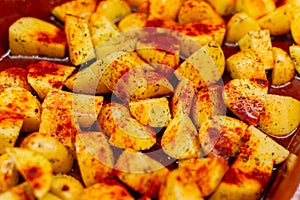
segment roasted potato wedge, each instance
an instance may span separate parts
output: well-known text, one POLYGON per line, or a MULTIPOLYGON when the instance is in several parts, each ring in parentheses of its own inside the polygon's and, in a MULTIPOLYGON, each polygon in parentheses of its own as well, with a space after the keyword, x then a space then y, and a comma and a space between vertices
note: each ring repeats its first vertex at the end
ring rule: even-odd
POLYGON ((1 91, 0 94, 0 110, 4 110, 10 112, 19 114, 24 115, 24 119, 23 124, 21 130, 23 132, 28 132, 37 131, 39 128, 40 123, 41 119, 41 105, 37 98, 36 98, 27 90, 23 88, 19 87, 9 87, 11 88, 6 88, 1 91))
POLYGON ((223 98, 226 105, 228 109, 229 109, 237 116, 241 119, 249 123, 249 124, 258 125, 260 116, 264 109, 265 99, 268 92, 268 81, 264 79, 257 79, 254 78, 250 79, 234 79, 225 84, 223 94, 223 98))
POLYGON ((116 181, 109 181, 105 182, 97 183, 86 188, 84 190, 83 194, 81 195, 81 199, 87 199, 85 200, 92 199, 110 200, 114 199, 115 200, 119 199, 120 200, 134 200, 134 199, 127 189, 120 183, 116 181))
MULTIPOLYGON (((250 31, 256 31, 260 30, 260 27, 256 20, 246 14, 247 13, 241 12, 237 12, 239 13, 235 13, 229 20, 226 26, 226 32, 225 41, 231 43, 235 43, 239 41, 242 37, 250 31)), ((233 0, 229 0, 231 1, 233 0)))
POLYGON ((170 156, 174 158, 181 159, 185 159, 200 156, 200 148, 199 143, 197 137, 197 131, 192 121, 189 117, 187 113, 178 112, 173 118, 170 122, 163 134, 161 141, 161 145, 164 152, 170 156))
POLYGON ((147 126, 156 127, 166 127, 169 123, 171 121, 171 117, 169 103, 168 99, 166 97, 162 97, 160 98, 155 98, 142 100, 134 101, 130 101, 129 104, 129 108, 130 112, 135 119, 143 125, 147 126))
POLYGON ((221 1, 215 0, 207 0, 207 2, 209 2, 211 6, 215 9, 218 14, 222 16, 227 16, 231 14, 234 10, 235 6, 235 1, 237 0, 225 0, 221 1))
POLYGON ((282 85, 287 83, 292 80, 295 74, 295 70, 293 61, 292 59, 287 52, 282 49, 278 47, 273 47, 272 49, 274 60, 274 68, 272 69, 271 80, 272 85, 282 85))
POLYGON ((67 16, 68 14, 80 17, 88 17, 95 11, 97 4, 97 0, 72 0, 59 5, 54 7, 51 11, 52 14, 58 19, 63 22, 65 22, 66 18, 66 14, 67 16))
POLYGON ((66 44, 67 44, 65 35, 63 31, 54 25, 45 21, 36 18, 30 17, 22 17, 13 23, 9 28, 9 47, 13 55, 23 55, 30 56, 34 55, 52 57, 57 58, 61 58, 65 57, 66 53, 66 44))
POLYGON ((126 16, 118 23, 118 27, 121 32, 122 32, 134 29, 135 28, 140 28, 144 27, 148 18, 147 14, 146 13, 136 12, 137 13, 132 13, 126 16))
POLYGON ((208 121, 203 122, 198 132, 198 136, 203 153, 206 155, 212 152, 214 154, 223 158, 227 160, 232 156, 234 156, 238 148, 238 144, 244 135, 248 125, 242 121, 231 117, 225 116, 213 116, 212 118, 207 120, 208 121))
POLYGON ((114 23, 118 22, 119 21, 127 15, 131 13, 131 9, 127 1, 123 0, 107 0, 105 1, 100 1, 98 5, 97 4, 96 12, 107 17, 107 19, 114 23))
POLYGON ((33 193, 35 197, 40 198, 46 194, 50 189, 53 173, 53 169, 51 164, 49 160, 40 154, 32 150, 27 149, 23 148, 19 148, 11 148, 7 150, 8 154, 13 160, 15 164, 17 169, 28 183, 32 189, 33 193))
POLYGON ((160 188, 167 176, 169 170, 159 162, 151 158, 147 155, 143 153, 139 152, 129 151, 127 150, 122 152, 122 153, 118 159, 115 166, 116 172, 117 177, 125 184, 134 190, 138 192, 151 198, 157 198, 159 193, 160 188))
POLYGON ((65 25, 64 27, 67 40, 68 48, 69 55, 71 63, 76 66, 80 65, 81 64, 94 58, 95 58, 94 46, 93 45, 91 36, 89 28, 89 23, 87 18, 84 18, 71 15, 66 15, 65 20, 65 25))
POLYGON ((22 127, 24 119, 24 115, 20 114, 13 113, 9 111, 0 110, 0 155, 1 155, 6 153, 6 148, 10 148, 14 146, 19 136, 20 131, 22 127))
POLYGON ((69 175, 63 174, 57 174, 59 175, 54 175, 53 178, 50 189, 50 192, 63 200, 81 200, 81 194, 83 194, 84 190, 84 189, 80 181, 73 177, 69 175))
POLYGON ((32 64, 28 66, 28 73, 27 78, 29 83, 41 99, 44 99, 47 94, 51 88, 61 89, 64 84, 64 83, 68 76, 70 76, 75 69, 75 67, 58 64, 52 62, 46 61, 39 61, 39 62, 32 64))
POLYGON ((263 112, 260 117, 259 125, 261 129, 272 135, 282 136, 290 133, 298 127, 300 122, 300 118, 299 114, 300 110, 300 101, 288 96, 284 96, 268 94, 265 97, 265 108, 263 112))
MULTIPOLYGON (((0 193, 2 193, 17 185, 19 182, 19 174, 16 168, 15 164, 13 160, 9 155, 9 154, 6 153, 0 156, 0 167, 1 165, 0 172, 0 193)), ((1 194, 0 196, 1 198, 1 194)))
POLYGON ((244 49, 240 51, 239 51, 228 58, 226 60, 226 70, 231 78, 234 79, 239 79, 256 78, 267 79, 267 78, 264 65, 260 55, 253 49, 244 49))
POLYGON ((215 190, 225 174, 229 168, 229 165, 227 161, 221 157, 211 154, 207 157, 203 158, 195 158, 183 160, 179 160, 179 168, 188 168, 192 174, 192 178, 197 184, 200 189, 202 195, 205 196, 209 196, 215 190))
POLYGON ((298 73, 299 75, 300 73, 300 46, 298 45, 291 45, 289 48, 289 54, 293 62, 295 69, 298 73))
POLYGON ((159 194, 159 199, 162 200, 175 200, 179 199, 186 200, 200 200, 204 199, 198 186, 194 180, 193 177, 188 168, 182 167, 183 168, 178 168, 171 171, 167 176, 165 182, 161 187, 159 194))
POLYGON ((36 199, 30 186, 28 183, 29 182, 24 182, 22 183, 11 188, 11 189, 4 192, 0 194, 0 200, 34 200, 36 199))
POLYGON ((168 0, 164 1, 156 0, 149 0, 146 2, 150 5, 147 5, 148 9, 149 15, 151 18, 168 19, 175 20, 177 19, 178 13, 180 9, 183 2, 183 0, 168 0))
MULTIPOLYGON (((297 45, 300 45, 300 33, 299 31, 300 25, 299 21, 300 23, 300 16, 296 15, 296 17, 292 19, 291 18, 290 25, 290 29, 292 37, 294 41, 297 45)), ((298 12, 299 14, 299 9, 298 12)))
POLYGON ((113 153, 110 147, 107 139, 103 133, 99 132, 79 132, 76 136, 75 144, 76 150, 76 155, 83 183, 87 187, 92 185, 103 181, 106 179, 112 178, 112 168, 114 164, 113 157, 113 153))
POLYGON ((255 0, 257 1, 249 0, 236 0, 235 5, 235 11, 238 12, 244 12, 254 19, 256 19, 273 11, 276 9, 276 5, 274 1, 272 0, 255 0))
POLYGON ((265 30, 254 31, 250 31, 239 40, 238 43, 240 49, 254 49, 261 57, 261 59, 266 70, 273 69, 274 65, 274 59, 272 49, 272 44, 270 35, 270 31, 267 29, 263 29, 265 30))
POLYGON ((48 135, 43 134, 36 132, 25 137, 22 141, 20 145, 20 147, 32 150, 42 155, 50 161, 52 165, 53 171, 55 174, 62 173, 69 173, 73 165, 73 158, 64 145, 54 138, 48 135))
POLYGON ((21 87, 26 89, 30 92, 33 92, 33 90, 28 82, 27 78, 28 70, 20 67, 12 67, 2 70, 0 73, 0 88, 15 87, 21 87))
POLYGON ((61 198, 49 192, 46 194, 41 198, 38 199, 40 200, 63 200, 61 198))

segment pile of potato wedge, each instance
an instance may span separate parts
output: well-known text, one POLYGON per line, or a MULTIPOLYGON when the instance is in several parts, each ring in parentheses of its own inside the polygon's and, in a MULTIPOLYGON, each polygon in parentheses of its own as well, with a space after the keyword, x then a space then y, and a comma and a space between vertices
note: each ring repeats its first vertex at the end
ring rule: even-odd
POLYGON ((295 133, 300 123, 300 100, 292 97, 269 93, 270 86, 284 87, 300 74, 300 0, 90 0, 71 0, 53 7, 51 14, 56 18, 56 24, 32 17, 21 17, 8 28, 10 56, 36 56, 40 59, 27 66, 4 69, 0 74, 0 200, 71 200, 110 199, 169 200, 228 199, 260 199, 269 183, 275 168, 289 160, 287 168, 291 171, 298 156, 274 140, 274 137, 287 137, 295 133), (272 45, 273 37, 289 34, 294 43, 288 51, 272 45), (239 47, 239 51, 226 58, 222 48, 226 45, 239 47), (56 61, 68 57, 69 64, 56 61), (230 77, 228 81, 222 81, 224 76, 230 77))

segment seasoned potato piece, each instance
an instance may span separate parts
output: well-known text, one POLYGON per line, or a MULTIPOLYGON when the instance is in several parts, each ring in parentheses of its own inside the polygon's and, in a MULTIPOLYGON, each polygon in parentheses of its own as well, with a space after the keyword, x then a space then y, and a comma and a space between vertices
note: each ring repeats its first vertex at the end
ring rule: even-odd
POLYGON ((31 188, 28 183, 29 182, 24 182, 16 186, 11 188, 11 189, 6 191, 2 193, 0 193, 0 200, 34 200, 36 199, 33 193, 31 188))
POLYGON ((300 31, 299 33, 300 26, 300 22, 299 9, 296 11, 298 12, 296 16, 295 14, 295 17, 291 19, 290 24, 290 28, 291 34, 293 39, 297 45, 300 45, 300 31))
POLYGON ((200 45, 202 46, 214 40, 215 41, 220 45, 222 45, 225 35, 226 32, 225 23, 219 21, 214 19, 207 19, 195 22, 177 26, 173 28, 174 30, 179 32, 191 38, 200 45))
POLYGON ((258 125, 260 116, 264 109, 265 99, 268 92, 268 81, 264 79, 257 79, 253 78, 251 79, 234 79, 228 82, 224 87, 223 98, 228 109, 229 109, 237 116, 241 119, 249 123, 249 124, 258 125))
POLYGON ((225 60, 223 52, 218 45, 212 43, 199 49, 189 57, 176 69, 174 73, 179 80, 188 79, 195 88, 196 89, 200 89, 208 86, 217 82, 221 77, 224 71, 225 67, 225 60))
POLYGON ((286 135, 290 133, 298 127, 300 122, 300 102, 292 97, 276 95, 268 94, 265 99, 265 111, 261 114, 260 118, 259 125, 261 129, 272 135, 283 136, 281 135, 286 135))
POLYGON ((272 0, 254 0, 256 1, 250 0, 236 0, 235 5, 235 10, 238 12, 244 12, 254 19, 256 19, 275 10, 276 9, 276 5, 274 1, 272 0))
POLYGON ((72 64, 76 66, 82 64, 87 61, 93 59, 95 56, 95 54, 91 37, 89 29, 89 24, 88 19, 74 16, 72 15, 66 15, 65 20, 65 30, 68 46, 70 60, 72 64))
POLYGON ((41 198, 38 199, 40 200, 62 200, 62 199, 55 195, 49 192, 46 194, 41 198))
POLYGON ((63 174, 59 174, 54 176, 53 177, 52 183, 51 185, 50 192, 57 196, 63 200, 81 200, 81 194, 82 194, 84 190, 82 185, 79 180, 69 175, 63 174))
POLYGON ((124 0, 107 0, 103 1, 100 1, 97 7, 96 12, 107 17, 107 19, 114 23, 118 22, 119 21, 127 15, 131 13, 131 9, 128 3, 124 0))
POLYGON ((201 192, 203 196, 207 196, 209 195, 215 190, 225 174, 229 168, 229 165, 227 161, 221 157, 211 154, 207 157, 203 158, 195 158, 183 160, 179 160, 179 168, 185 167, 188 168, 193 176, 192 179, 194 179, 200 189, 201 192))
POLYGON ((274 65, 274 59, 272 49, 272 44, 270 36, 270 31, 266 29, 265 30, 253 31, 248 32, 248 33, 241 38, 238 42, 240 49, 254 49, 260 56, 266 70, 271 69, 273 69, 274 65))
POLYGON ((282 85, 292 80, 295 74, 295 71, 294 64, 291 58, 286 51, 278 47, 274 47, 272 48, 274 60, 274 67, 272 71, 272 77, 271 75, 272 81, 271 79, 272 85, 282 85))
POLYGON ((101 78, 104 68, 103 70, 104 65, 102 64, 102 60, 97 60, 87 67, 84 68, 71 75, 65 82, 64 84, 66 87, 74 92, 78 93, 95 95, 96 94, 106 94, 111 92, 101 80, 101 78))
POLYGON ((134 199, 129 192, 123 185, 116 181, 109 181, 105 182, 97 183, 86 188, 84 190, 83 194, 81 195, 81 199, 86 199, 86 200, 90 199, 90 200, 94 199, 94 200, 98 199, 105 200, 113 200, 111 199, 118 200, 116 199, 123 200, 134 200, 134 199))
MULTIPOLYGON (((17 170, 14 161, 7 153, 0 156, 0 193, 4 192, 13 187, 17 185, 19 181, 19 174, 17 170)), ((0 198, 1 200, 1 196, 0 194, 0 198)))
POLYGON ((72 0, 59 5, 54 7, 51 11, 52 14, 58 19, 63 22, 65 21, 66 17, 68 14, 80 17, 88 17, 95 11, 97 4, 97 0, 72 0))
POLYGON ((48 135, 40 134, 42 133, 35 132, 25 137, 22 141, 20 145, 20 147, 32 150, 42 155, 50 161, 52 165, 53 170, 55 174, 62 173, 69 173, 73 165, 73 158, 64 145, 54 138, 48 135))
POLYGON ((20 131, 22 127, 24 119, 24 115, 20 114, 12 113, 9 111, 0 110, 0 155, 6 153, 6 148, 9 148, 14 146, 19 136, 20 131))
POLYGON ((295 68, 298 73, 300 74, 300 46, 298 45, 291 45, 289 48, 289 53, 292 60, 295 68))
POLYGON ((143 28, 146 23, 148 17, 146 13, 145 13, 135 12, 137 13, 132 13, 126 16, 118 23, 118 27, 121 32, 122 32, 134 29, 135 28, 143 28))
POLYGON ((166 178, 165 182, 161 187, 159 194, 159 199, 162 200, 175 200, 179 199, 186 200, 199 200, 204 199, 198 186, 194 180, 193 177, 188 168, 182 167, 183 168, 178 168, 171 171, 166 178))
POLYGON ((231 78, 234 79, 241 79, 254 78, 267 79, 264 65, 260 55, 253 49, 244 49, 240 51, 239 51, 228 58, 226 60, 226 70, 231 78))
POLYGON ((171 121, 171 117, 168 98, 167 100, 166 96, 161 98, 156 98, 141 100, 135 101, 131 101, 129 102, 129 106, 130 112, 135 119, 143 125, 155 127, 166 127, 169 123, 171 121))
POLYGON ((21 87, 26 89, 31 92, 33 92, 33 91, 27 79, 28 70, 18 67, 13 67, 2 70, 0 73, 0 88, 15 87, 21 87))
POLYGON ((242 137, 243 137, 248 126, 247 124, 237 119, 226 116, 213 116, 212 118, 204 122, 201 126, 198 132, 198 136, 203 153, 207 155, 211 152, 216 155, 228 160, 231 156, 235 154, 237 150, 237 146, 242 137))
POLYGON ((209 2, 211 6, 215 9, 218 14, 222 16, 226 16, 230 15, 233 11, 235 6, 235 1, 237 0, 221 0, 223 1, 215 0, 207 0, 207 2, 209 2))
POLYGON ((200 148, 199 143, 197 137, 197 131, 192 121, 186 113, 179 112, 174 117, 169 124, 163 134, 161 141, 161 146, 165 153, 174 158, 183 159, 191 158, 200 156, 200 148))
POLYGON ((160 163, 146 155, 140 152, 136 152, 125 150, 119 157, 115 166, 116 172, 117 177, 125 184, 134 190, 138 192, 151 198, 157 198, 158 196, 159 190, 165 179, 169 171, 167 168, 160 163))
POLYGON ((19 148, 11 148, 7 150, 8 154, 12 157, 17 169, 28 183, 32 189, 33 193, 34 193, 35 197, 39 198, 45 195, 49 191, 51 184, 52 180, 53 172, 52 166, 49 160, 40 154, 32 150, 27 149, 23 148, 19 148))
POLYGON ((226 42, 235 43, 239 41, 242 37, 250 31, 256 31, 260 30, 260 27, 256 20, 249 16, 245 13, 243 12, 238 12, 240 13, 236 13, 231 17, 226 26, 226 35, 225 40, 226 42))
POLYGON ((216 115, 225 115, 226 113, 226 107, 222 97, 222 94, 223 88, 220 86, 213 85, 208 88, 201 89, 201 90, 197 92, 192 109, 192 118, 197 128, 199 128, 203 122, 204 122, 208 119, 216 115))
POLYGON ((114 102, 109 102, 111 103, 104 104, 102 107, 98 116, 98 120, 101 130, 104 133, 108 136, 110 137, 113 132, 115 131, 117 126, 120 126, 123 119, 124 118, 130 118, 131 116, 129 109, 125 105, 114 102))
POLYGON ((286 34, 290 32, 290 18, 289 13, 292 8, 292 5, 288 4, 286 4, 284 5, 279 7, 275 10, 263 16, 257 20, 257 22, 262 29, 267 29, 269 30, 271 35, 275 35, 276 36, 286 34))
POLYGON ((204 1, 200 1, 188 0, 183 3, 183 4, 180 9, 178 15, 178 20, 179 24, 185 24, 211 19, 215 20, 219 22, 224 23, 224 21, 222 17, 216 12, 210 4, 204 1))
POLYGON ((13 23, 9 28, 9 47, 12 54, 17 55, 33 55, 62 58, 65 57, 66 51, 66 38, 64 32, 54 25, 36 18, 30 17, 22 17, 13 23))
POLYGON ((27 78, 28 78, 28 81, 32 87, 41 99, 44 99, 47 94, 51 88, 61 89, 64 84, 64 81, 68 78, 66 77, 70 76, 75 69, 75 67, 68 66, 51 62, 47 61, 39 61, 39 62, 32 64, 28 66, 28 70, 29 70, 27 78))
POLYGON ((109 141, 110 143, 119 148, 124 149, 128 149, 128 148, 136 150, 146 150, 151 148, 156 142, 156 138, 154 130, 150 127, 144 126, 141 124, 135 119, 130 117, 131 118, 122 118, 117 125, 115 129, 111 134, 109 141))
POLYGON ((163 1, 159 0, 148 0, 149 5, 147 5, 149 11, 148 11, 151 18, 155 18, 166 19, 176 20, 177 18, 177 16, 183 2, 183 0, 167 0, 163 1))
POLYGON ((6 88, 0 91, 0 110, 3 110, 19 114, 24 115, 24 119, 23 124, 21 131, 24 132, 30 132, 37 131, 39 128, 40 123, 41 119, 41 105, 39 101, 27 90, 23 88, 17 87, 13 87, 9 88, 6 88))
POLYGON ((76 137, 75 143, 76 149, 76 155, 82 179, 85 186, 89 186, 93 184, 98 183, 108 178, 112 178, 112 168, 114 164, 113 157, 113 153, 106 138, 104 134, 100 132, 79 132, 76 137))
POLYGON ((250 148, 249 151, 253 151, 253 155, 255 155, 259 158, 265 157, 266 158, 272 158, 274 164, 278 164, 281 163, 287 159, 289 155, 289 151, 269 137, 269 136, 253 126, 249 126, 246 131, 246 135, 249 135, 249 139, 246 143, 247 148, 250 148))
POLYGON ((93 46, 95 47, 101 43, 108 38, 113 37, 119 34, 119 31, 116 25, 105 16, 96 12, 91 15, 90 22, 91 40, 92 38, 93 46))

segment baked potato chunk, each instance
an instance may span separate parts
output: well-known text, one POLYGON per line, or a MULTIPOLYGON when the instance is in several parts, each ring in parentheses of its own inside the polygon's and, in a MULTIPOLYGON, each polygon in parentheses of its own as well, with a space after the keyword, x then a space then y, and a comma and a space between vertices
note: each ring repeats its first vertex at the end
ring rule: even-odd
POLYGON ((20 67, 13 67, 2 70, 0 73, 0 90, 1 88, 14 87, 21 87, 26 89, 31 92, 33 92, 33 90, 28 82, 27 78, 28 70, 20 67))
POLYGON ((168 99, 165 97, 160 97, 162 98, 143 99, 145 100, 131 101, 129 103, 129 108, 130 112, 135 119, 143 125, 147 126, 156 127, 166 127, 169 123, 171 121, 171 117, 169 103, 168 99))
POLYGON ((289 134, 299 126, 300 120, 299 111, 300 113, 300 102, 292 97, 269 94, 265 96, 265 108, 263 112, 260 117, 259 125, 261 129, 272 135, 281 136, 289 134))
POLYGON ((292 9, 292 5, 288 4, 285 4, 285 5, 278 7, 273 11, 263 16, 257 20, 257 22, 262 29, 268 29, 270 32, 270 34, 276 36, 286 34, 290 32, 290 18, 289 14, 291 9, 292 9))
POLYGON ((50 189, 53 173, 53 169, 51 164, 49 160, 40 154, 32 150, 27 149, 23 148, 19 148, 15 147, 16 148, 11 148, 7 150, 7 152, 14 162, 17 169, 28 183, 32 189, 33 193, 35 197, 40 198, 46 194, 50 189))
POLYGON ((92 185, 103 181, 106 179, 112 178, 112 168, 114 164, 113 157, 113 153, 106 138, 104 134, 100 132, 79 132, 76 136, 75 142, 76 152, 77 161, 79 166, 80 172, 84 185, 87 187, 92 185))
POLYGON ((201 193, 204 197, 209 196, 215 190, 225 174, 229 168, 229 166, 228 161, 218 156, 212 155, 214 154, 209 154, 207 157, 203 158, 195 158, 183 160, 179 160, 179 168, 188 168, 192 174, 192 178, 197 184, 200 189, 201 193))
POLYGON ((224 0, 220 1, 216 0, 207 0, 211 6, 215 9, 218 14, 222 16, 227 16, 231 14, 234 10, 235 6, 235 1, 237 0, 224 0))
POLYGON ((49 192, 47 193, 41 198, 38 199, 40 200, 62 200, 62 199, 55 195, 49 192))
POLYGON ((198 132, 198 136, 202 150, 205 155, 212 153, 223 158, 227 160, 232 156, 234 156, 238 148, 238 144, 244 135, 246 130, 248 126, 247 124, 237 119, 226 116, 214 116, 210 119, 209 119, 202 124, 198 132))
POLYGON ((268 92, 268 81, 264 79, 258 79, 252 78, 250 79, 234 79, 225 84, 223 94, 223 98, 227 108, 231 110, 234 114, 244 121, 250 124, 254 125, 258 125, 260 116, 264 109, 265 99, 268 92))
POLYGON ((147 155, 143 153, 139 152, 129 151, 127 150, 122 152, 122 153, 118 159, 115 166, 116 172, 117 177, 126 185, 135 191, 148 196, 151 198, 157 198, 159 193, 160 188, 166 178, 169 171, 166 167, 157 161, 151 158, 147 155))
POLYGON ((265 30, 254 31, 250 31, 239 40, 238 43, 240 49, 254 49, 261 57, 261 59, 266 70, 273 69, 274 65, 274 59, 272 49, 272 44, 270 35, 270 31, 267 29, 263 29, 265 30))
POLYGON ((1 155, 6 153, 6 148, 10 148, 14 146, 19 136, 20 131, 22 127, 24 119, 24 115, 20 114, 12 113, 9 111, 0 110, 0 155, 1 155))
POLYGON ((189 117, 187 113, 178 112, 174 117, 169 124, 163 134, 161 141, 161 145, 164 152, 170 156, 174 158, 181 159, 186 159, 200 156, 200 148, 199 143, 197 137, 197 131, 192 121, 189 117))
POLYGON ((95 58, 94 46, 93 45, 89 28, 89 23, 87 18, 84 18, 71 15, 67 15, 65 18, 65 27, 64 25, 66 35, 70 60, 73 65, 77 66, 83 63, 92 59, 95 58))
POLYGON ((275 10, 276 9, 276 5, 274 1, 272 0, 255 0, 257 1, 249 0, 236 0, 235 5, 235 11, 238 12, 244 12, 254 19, 258 19, 258 18, 271 12, 275 10))
POLYGON ((295 69, 298 73, 299 75, 300 73, 300 46, 298 45, 291 45, 289 48, 289 54, 293 62, 295 69))
POLYGON ((66 2, 54 7, 51 11, 52 15, 53 15, 58 19, 63 22, 65 22, 66 18, 66 14, 67 16, 68 14, 80 17, 88 17, 95 11, 97 4, 97 0, 74 0, 66 2))
POLYGON ((225 41, 231 43, 236 43, 246 34, 250 31, 256 31, 260 30, 260 27, 256 20, 246 14, 247 13, 242 12, 238 12, 240 13, 235 13, 229 20, 226 26, 226 32, 225 41))
POLYGON ((167 176, 165 182, 161 187, 159 194, 159 199, 164 200, 175 200, 179 199, 186 200, 200 200, 204 199, 198 186, 194 180, 193 177, 188 168, 182 167, 183 168, 178 168, 171 171, 167 176))
POLYGON ((201 21, 208 19, 212 19, 222 23, 224 23, 224 21, 222 17, 218 14, 210 4, 204 1, 200 1, 188 0, 186 2, 185 0, 179 11, 178 16, 178 20, 179 24, 186 24, 201 21))
POLYGON ((14 200, 34 200, 36 199, 31 188, 28 183, 26 181, 22 183, 13 187, 10 189, 0 194, 0 200, 9 200, 7 199, 14 200))
MULTIPOLYGON (((148 15, 146 13, 137 12, 129 14, 126 16, 118 23, 118 27, 121 32, 123 32, 134 29, 135 28, 141 28, 145 25, 148 18, 148 15)), ((144 0, 146 1, 148 0, 144 0)))
POLYGON ((50 57, 61 58, 65 57, 66 53, 66 44, 67 44, 65 35, 63 31, 54 25, 45 21, 36 18, 30 17, 22 17, 13 23, 9 28, 9 47, 13 55, 23 55, 30 56, 34 55, 50 57))
POLYGON ((54 138, 48 135, 43 134, 36 132, 25 137, 22 141, 20 145, 20 147, 32 150, 40 154, 46 158, 51 162, 52 167, 55 174, 62 173, 69 173, 73 165, 73 158, 64 145, 54 138))
POLYGON ((221 86, 213 85, 207 88, 204 88, 197 92, 191 111, 193 121, 197 128, 199 128, 203 122, 204 122, 212 117, 216 115, 225 115, 227 110, 222 96, 223 89, 221 86))
POLYGON ((131 13, 131 9, 127 1, 123 0, 106 0, 104 1, 100 1, 98 5, 97 4, 96 12, 107 17, 107 19, 114 23, 118 22, 119 21, 127 15, 131 13))
POLYGON ((299 9, 296 11, 298 12, 296 16, 295 14, 295 17, 291 19, 290 24, 290 29, 292 37, 294 41, 297 45, 300 45, 300 33, 299 31, 300 25, 299 21, 300 23, 299 9))
POLYGON ((50 192, 63 200, 81 200, 81 194, 83 194, 84 190, 83 186, 82 186, 81 182, 72 176, 65 174, 57 174, 59 175, 54 175, 53 178, 50 189, 50 192))
POLYGON ((41 105, 37 98, 36 98, 27 90, 23 88, 19 87, 9 87, 11 88, 6 88, 0 91, 0 110, 4 110, 10 112, 19 114, 24 115, 24 119, 23 124, 21 130, 21 132, 30 132, 37 131, 39 128, 40 123, 41 119, 41 105))
POLYGON ((95 199, 108 200, 117 199, 130 200, 134 200, 134 199, 126 188, 120 183, 116 181, 107 181, 105 182, 97 183, 86 188, 84 190, 83 194, 81 195, 81 199, 95 199))
MULTIPOLYGON (((2 193, 17 185, 19 181, 19 174, 16 168, 15 164, 13 160, 9 155, 10 154, 5 153, 0 156, 0 167, 1 165, 0 172, 0 193, 2 193)), ((1 198, 1 194, 0 196, 1 198)))
POLYGON ((226 70, 231 78, 234 79, 247 79, 254 78, 267 79, 267 78, 264 65, 260 55, 253 49, 244 49, 240 51, 239 51, 228 58, 226 60, 226 70))
POLYGON ((75 67, 58 64, 52 62, 46 61, 39 61, 39 62, 32 64, 27 67, 28 69, 28 74, 27 78, 29 83, 38 95, 40 99, 44 99, 48 92, 53 88, 60 89, 63 87, 64 83, 68 76, 70 76, 75 69, 75 67))
POLYGON ((145 1, 150 5, 147 5, 150 18, 154 18, 167 19, 176 20, 180 9, 183 2, 183 0, 167 0, 163 1, 159 0, 147 0, 149 1, 145 1))
POLYGON ((271 81, 272 85, 282 85, 286 83, 287 83, 293 79, 295 74, 295 70, 293 61, 287 52, 282 49, 278 47, 273 47, 272 49, 274 60, 274 67, 272 71, 271 78, 272 78, 271 81))

